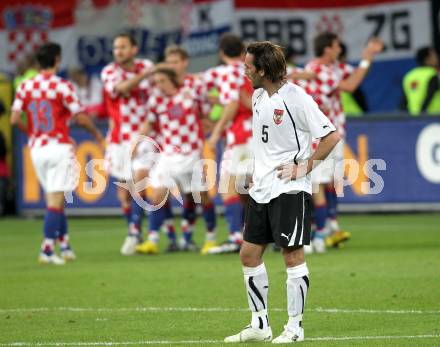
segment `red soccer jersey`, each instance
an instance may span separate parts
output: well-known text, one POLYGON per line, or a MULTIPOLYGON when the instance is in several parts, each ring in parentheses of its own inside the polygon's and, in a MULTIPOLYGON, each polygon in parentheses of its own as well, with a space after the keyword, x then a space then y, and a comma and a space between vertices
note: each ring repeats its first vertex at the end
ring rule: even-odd
MULTIPOLYGON (((240 91, 243 89, 250 94, 253 92, 251 83, 244 73, 244 64, 238 61, 228 65, 222 65, 210 69, 205 72, 203 76, 204 89, 208 91, 215 87, 219 92, 219 101, 221 105, 226 105, 233 101, 240 101, 240 91)), ((240 103, 238 111, 227 131, 227 145, 232 146, 245 143, 249 140, 252 135, 252 111, 240 103)))
POLYGON ((53 74, 45 73, 41 73, 33 78, 22 82, 18 88, 13 105, 12 111, 25 112, 27 117, 28 131, 29 139, 28 143, 30 147, 40 147, 48 144, 67 143, 71 143, 69 136, 68 120, 74 115, 84 110, 71 83, 53 74))
POLYGON ((352 73, 354 69, 351 65, 340 63, 329 65, 320 64, 317 60, 313 60, 306 65, 305 69, 313 72, 317 75, 314 79, 307 81, 299 81, 298 84, 304 88, 309 95, 311 95, 321 109, 342 135, 345 133, 345 115, 344 115, 340 98, 340 92, 338 88, 340 82, 348 77, 352 73))
POLYGON ((150 122, 157 125, 157 128, 160 133, 161 141, 163 152, 169 154, 200 155, 203 147, 203 136, 201 124, 199 116, 199 108, 196 94, 193 89, 183 85, 179 90, 177 94, 171 97, 163 95, 156 87, 152 92, 147 104, 148 112, 148 118, 150 122))
POLYGON ((153 64, 150 60, 135 59, 133 70, 128 71, 124 69, 116 63, 111 63, 104 68, 101 73, 101 77, 104 87, 104 100, 106 108, 112 122, 112 127, 108 135, 109 141, 113 143, 130 142, 134 136, 138 133, 146 119, 147 112, 146 105, 151 89, 151 82, 147 79, 142 80, 139 85, 131 90, 128 96, 118 95, 114 90, 116 85, 125 80, 130 79, 147 69, 152 68, 153 64))

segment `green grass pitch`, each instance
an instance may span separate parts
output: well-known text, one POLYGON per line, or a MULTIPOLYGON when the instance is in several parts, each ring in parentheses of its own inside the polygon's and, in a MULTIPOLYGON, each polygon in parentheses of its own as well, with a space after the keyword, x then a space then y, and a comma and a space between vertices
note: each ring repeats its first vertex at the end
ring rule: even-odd
MULTIPOLYGON (((70 220, 71 239, 79 260, 63 267, 41 266, 36 262, 41 238, 42 219, 0 219, 0 346, 41 346, 168 345, 222 345, 223 337, 237 332, 249 322, 250 314, 246 312, 247 304, 239 259, 237 255, 202 256, 194 253, 123 257, 118 253, 125 234, 123 218, 86 218, 70 220)), ((378 215, 342 216, 340 222, 344 229, 351 231, 354 236, 344 249, 332 250, 326 254, 308 256, 307 261, 311 274, 311 286, 307 300, 304 322, 306 346, 440 346, 440 214, 416 214, 412 215, 378 215)), ((279 335, 286 321, 285 274, 280 254, 269 251, 265 256, 270 282, 269 301, 270 319, 274 335, 279 335)), ((203 220, 198 220, 196 238, 200 244, 203 237, 203 220)), ((226 237, 224 219, 219 220, 219 239, 226 237)))

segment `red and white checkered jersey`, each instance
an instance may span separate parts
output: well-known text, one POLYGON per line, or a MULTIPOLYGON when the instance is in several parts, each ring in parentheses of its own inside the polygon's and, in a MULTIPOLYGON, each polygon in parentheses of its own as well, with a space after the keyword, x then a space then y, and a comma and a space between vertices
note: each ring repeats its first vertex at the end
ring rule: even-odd
POLYGON ((126 70, 116 63, 111 63, 104 68, 101 73, 101 77, 104 87, 104 98, 107 111, 112 122, 112 126, 108 135, 109 141, 113 143, 129 142, 139 131, 147 118, 146 104, 152 87, 150 80, 146 79, 142 80, 137 87, 133 88, 128 95, 118 95, 115 91, 115 86, 121 82, 133 78, 138 74, 153 67, 153 62, 143 59, 135 59, 134 63, 134 67, 131 71, 126 70))
POLYGON ((83 106, 80 104, 79 99, 71 83, 51 73, 40 73, 33 78, 22 82, 18 87, 12 109, 19 112, 25 112, 27 117, 28 131, 29 139, 28 143, 30 147, 40 147, 48 144, 71 143, 69 136, 68 122, 71 116, 83 111, 83 106))
POLYGON ((344 115, 340 98, 340 91, 338 87, 341 81, 345 79, 351 74, 353 73, 354 69, 351 65, 340 63, 336 63, 331 65, 327 65, 320 63, 316 60, 313 60, 306 65, 305 69, 313 72, 317 75, 314 79, 307 81, 298 81, 298 84, 305 89, 308 94, 311 95, 325 115, 326 115, 343 136, 345 133, 345 115, 344 115))
MULTIPOLYGON (((234 101, 240 101, 240 92, 245 91, 251 96, 253 92, 251 81, 245 75, 244 62, 237 61, 228 65, 223 65, 209 69, 203 75, 203 80, 205 93, 215 87, 219 93, 219 101, 221 105, 226 105, 234 101)), ((235 117, 226 132, 227 146, 232 146, 248 142, 252 135, 252 111, 240 102, 239 108, 235 117)))
POLYGON ((152 123, 156 125, 160 135, 163 152, 169 154, 200 155, 203 147, 203 136, 201 124, 199 116, 199 108, 196 94, 193 89, 183 85, 179 90, 177 94, 171 97, 163 94, 158 88, 154 88, 147 104, 148 112, 148 120, 152 123))

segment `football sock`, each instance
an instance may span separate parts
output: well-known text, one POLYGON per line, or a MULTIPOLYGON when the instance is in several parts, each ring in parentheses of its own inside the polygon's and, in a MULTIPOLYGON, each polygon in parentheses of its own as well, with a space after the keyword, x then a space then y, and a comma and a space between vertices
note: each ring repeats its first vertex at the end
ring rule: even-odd
POLYGON ((288 329, 292 331, 301 326, 307 294, 309 286, 309 272, 306 263, 294 267, 286 268, 287 276, 287 307, 289 319, 287 325, 288 329))
POLYGON ((123 207, 122 210, 128 226, 128 230, 130 231, 130 227, 132 220, 132 214, 131 207, 123 207))
POLYGON ((64 212, 65 211, 62 211, 61 220, 60 226, 58 234, 58 239, 60 243, 60 246, 61 250, 66 250, 71 249, 69 239, 67 222, 67 218, 64 212))
POLYGON ((156 243, 159 241, 159 232, 164 221, 165 217, 165 211, 163 207, 162 207, 157 210, 153 211, 150 212, 149 219, 149 233, 148 237, 149 241, 156 243))
POLYGON ((186 199, 184 202, 184 205, 181 225, 181 229, 183 234, 183 239, 187 242, 192 242, 193 228, 196 218, 196 206, 194 202, 194 201, 186 199))
POLYGON ((205 221, 207 232, 206 238, 210 240, 215 240, 216 217, 215 213, 215 209, 213 204, 212 202, 206 205, 203 205, 203 216, 205 221))
MULTIPOLYGON (((129 222, 128 220, 129 226, 129 235, 139 235, 141 230, 142 230, 142 224, 144 213, 143 207, 138 204, 135 200, 133 200, 131 206, 131 218, 129 222)), ((144 198, 143 195, 142 198, 144 198)))
POLYGON ((229 226, 230 235, 237 232, 241 232, 242 226, 242 220, 243 208, 239 197, 237 196, 228 199, 224 201, 225 211, 225 217, 229 226))
POLYGON ((164 221, 165 231, 168 238, 170 242, 176 242, 176 235, 171 207, 168 201, 167 201, 163 207, 164 209, 164 221))
POLYGON ((53 254, 55 241, 61 228, 63 211, 62 209, 47 208, 44 220, 44 224, 43 228, 44 234, 44 240, 42 246, 42 251, 48 255, 53 254))
POLYGON ((323 205, 315 206, 314 210, 314 214, 316 226, 316 230, 315 237, 319 237, 324 238, 325 236, 325 224, 327 216, 327 206, 328 205, 324 204, 323 205))
POLYGON ((252 313, 251 327, 255 328, 264 329, 269 326, 267 303, 269 286, 268 285, 268 277, 264 263, 256 267, 249 267, 243 266, 244 279, 247 292, 247 296, 249 307, 252 313))
POLYGON ((329 224, 331 231, 338 231, 339 227, 337 219, 337 209, 338 201, 336 193, 336 190, 332 187, 327 187, 325 190, 325 194, 328 207, 328 212, 329 224))

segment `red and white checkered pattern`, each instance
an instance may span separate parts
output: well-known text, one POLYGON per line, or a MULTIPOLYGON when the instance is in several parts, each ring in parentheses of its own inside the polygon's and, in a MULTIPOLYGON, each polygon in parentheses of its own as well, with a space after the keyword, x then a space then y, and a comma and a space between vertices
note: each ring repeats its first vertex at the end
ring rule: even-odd
POLYGON ((42 44, 48 40, 48 35, 47 31, 41 30, 15 30, 8 32, 8 59, 10 63, 16 63, 23 59, 27 55, 35 52, 38 47, 42 44))
POLYGON ((71 116, 83 111, 83 107, 80 103, 79 99, 71 83, 53 74, 40 73, 33 78, 25 81, 19 85, 15 98, 12 109, 18 112, 25 112, 27 116, 28 131, 29 139, 28 143, 30 147, 40 147, 48 144, 59 143, 71 143, 69 136, 68 120, 71 116), (44 105, 46 107, 39 107, 37 115, 32 115, 30 104, 35 101, 39 106, 43 100, 50 105, 50 109, 44 105), (40 124, 34 124, 35 120, 40 124), (38 125, 42 124, 46 126, 42 127, 38 125))
POLYGON ((240 88, 244 82, 245 75, 244 74, 244 65, 240 60, 231 64, 218 66, 207 70, 202 76, 205 90, 208 91, 214 88, 218 89, 219 93, 219 101, 221 105, 226 105, 233 101, 238 101, 240 94, 240 88))
POLYGON ((196 93, 194 89, 184 86, 179 89, 177 94, 172 97, 165 96, 159 90, 155 88, 152 93, 147 104, 148 110, 148 118, 150 122, 157 123, 162 141, 163 152, 169 154, 196 155, 200 155, 203 145, 203 138, 202 129, 199 116, 199 110, 196 93))
POLYGON ((147 79, 142 80, 136 88, 132 89, 128 96, 118 95, 115 91, 115 86, 121 82, 134 77, 138 74, 153 67, 153 63, 148 60, 144 60, 136 59, 133 70, 128 71, 124 69, 116 63, 111 63, 104 68, 101 73, 101 77, 104 87, 105 95, 104 97, 107 111, 112 121, 113 125, 111 131, 108 136, 111 143, 115 143, 130 142, 139 131, 147 118, 146 104, 152 87, 151 82, 147 79))
MULTIPOLYGON (((240 101, 240 92, 243 90, 252 95, 253 89, 250 81, 245 75, 244 65, 240 60, 232 64, 215 67, 208 70, 203 74, 203 89, 206 96, 211 89, 216 88, 219 92, 219 100, 220 104, 225 105, 234 101, 240 101)), ((246 143, 250 138, 252 134, 252 126, 251 122, 252 114, 251 110, 246 108, 241 102, 237 113, 227 131, 227 146, 232 146, 246 143)))
POLYGON ((347 78, 355 70, 351 65, 340 63, 330 65, 320 64, 317 60, 313 60, 306 65, 305 69, 313 72, 317 75, 314 79, 307 81, 298 81, 299 85, 304 88, 307 93, 312 96, 320 108, 342 135, 345 135, 345 115, 344 115, 340 98, 340 92, 338 88, 340 82, 347 78))

